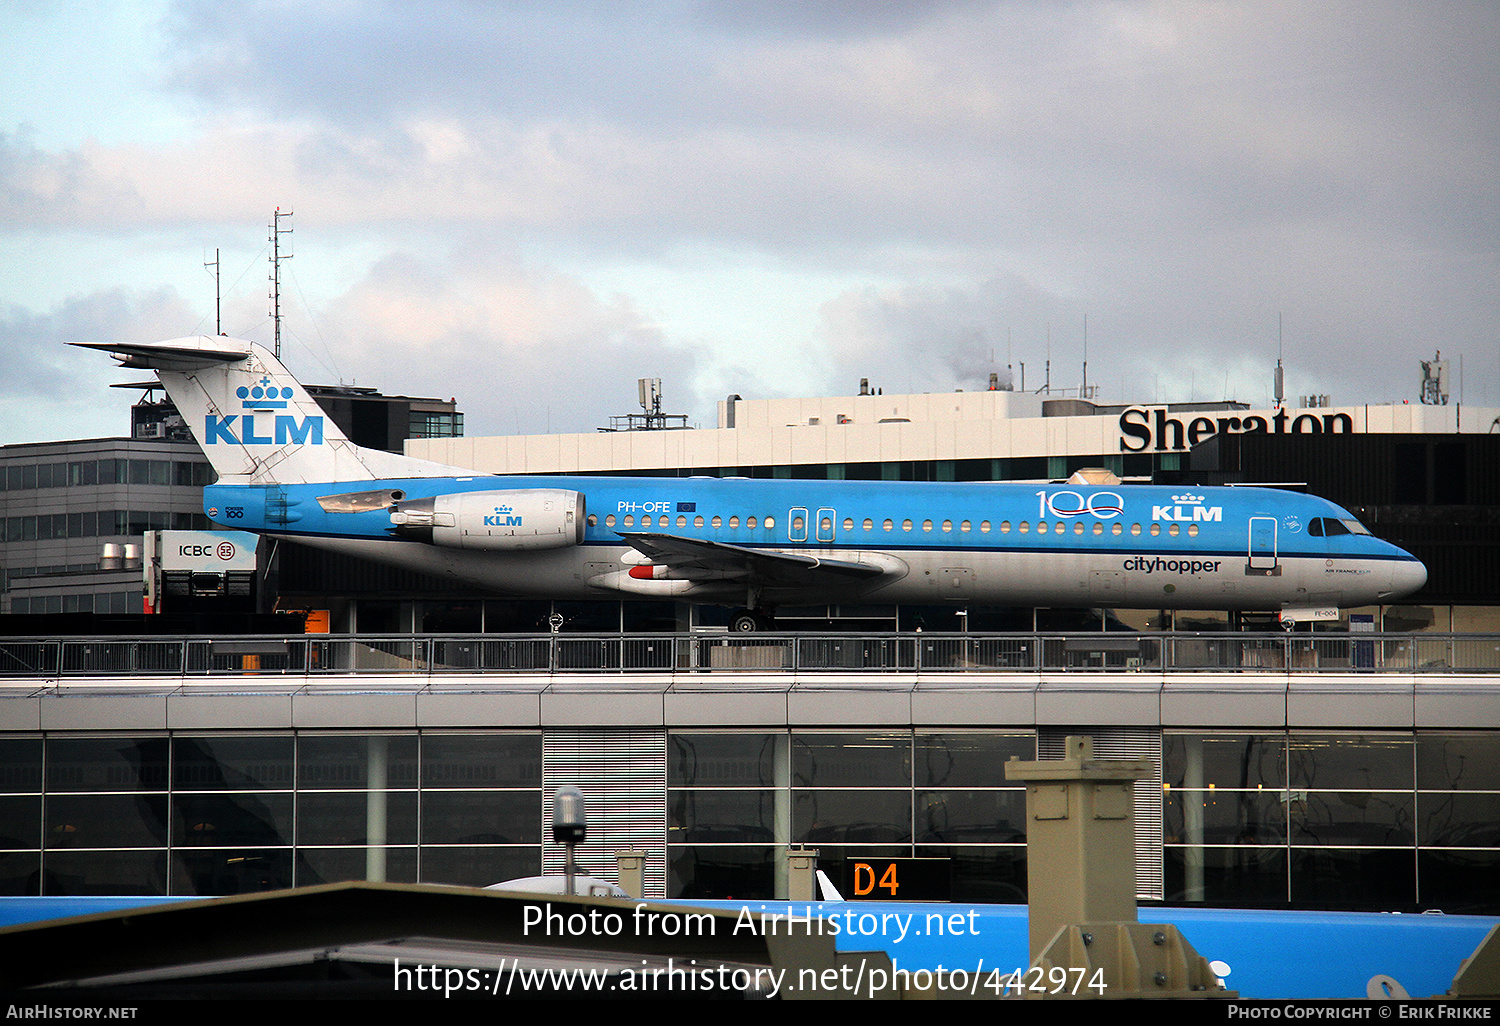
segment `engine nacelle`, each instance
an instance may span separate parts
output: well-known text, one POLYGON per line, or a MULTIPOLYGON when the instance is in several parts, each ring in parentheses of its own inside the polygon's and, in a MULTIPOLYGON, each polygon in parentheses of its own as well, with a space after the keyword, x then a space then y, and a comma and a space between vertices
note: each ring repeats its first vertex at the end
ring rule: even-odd
POLYGON ((582 543, 585 529, 585 496, 579 492, 557 489, 521 489, 513 490, 464 492, 396 502, 390 516, 395 534, 445 547, 493 550, 534 550, 566 547, 582 543))

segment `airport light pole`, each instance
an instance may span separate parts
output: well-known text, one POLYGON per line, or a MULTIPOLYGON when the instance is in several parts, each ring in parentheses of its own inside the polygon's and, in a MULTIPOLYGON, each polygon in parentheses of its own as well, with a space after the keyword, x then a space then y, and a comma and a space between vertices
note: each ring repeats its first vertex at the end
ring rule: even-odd
POLYGON ((564 844, 566 851, 565 876, 567 896, 576 894, 575 880, 578 869, 575 859, 576 844, 582 843, 586 834, 586 819, 583 794, 579 788, 573 785, 564 785, 555 792, 552 820, 552 832, 554 843, 564 844))

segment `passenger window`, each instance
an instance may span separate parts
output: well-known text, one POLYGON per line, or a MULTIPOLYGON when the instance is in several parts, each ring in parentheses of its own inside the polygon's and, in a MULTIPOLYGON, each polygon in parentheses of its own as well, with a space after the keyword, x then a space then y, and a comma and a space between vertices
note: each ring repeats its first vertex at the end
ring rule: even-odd
MULTIPOLYGON (((1045 521, 1041 521, 1037 526, 1037 532, 1040 534, 1047 534, 1048 526, 1045 521)), ((1023 526, 1023 533, 1025 532, 1025 528, 1023 526)))
POLYGON ((1063 522, 1059 521, 1054 523, 1054 534, 1060 535, 1064 533, 1066 528, 1063 522))
POLYGON ((633 515, 626 515, 623 522, 624 526, 628 527, 633 526, 634 521, 633 519, 633 515))
POLYGON ((952 522, 949 520, 944 520, 941 526, 941 530, 945 533, 951 533, 952 529, 952 522))
POLYGON ((912 519, 904 519, 902 523, 902 530, 908 532, 912 531, 913 525, 912 519))
POLYGON ((730 529, 737 529, 739 526, 739 518, 736 516, 732 516, 729 520, 729 525, 730 529))
POLYGON ((1074 535, 1080 535, 1084 534, 1085 529, 1083 524, 1080 522, 1075 522, 1074 527, 1074 535))
POLYGON ((605 522, 606 526, 613 527, 616 523, 616 519, 614 514, 606 515, 605 522))
POLYGON ((587 518, 587 522, 590 527, 595 527, 598 523, 597 515, 593 514, 589 514, 587 518))
POLYGON ((1104 528, 1102 523, 1096 521, 1093 526, 1093 533, 1095 536, 1099 536, 1103 534, 1104 528))
POLYGON ((746 526, 750 529, 755 529, 757 525, 757 518, 753 516, 746 518, 746 526))
POLYGON ((721 528, 722 524, 722 519, 718 514, 711 518, 711 526, 715 529, 721 528))
POLYGON ((931 532, 933 528, 933 522, 929 519, 922 522, 922 530, 925 532, 931 532))
POLYGON ((704 518, 700 515, 694 517, 694 528, 702 528, 704 525, 704 518))
POLYGON ((963 533, 967 533, 971 531, 971 522, 968 520, 963 520, 960 525, 960 531, 963 533))
MULTIPOLYGON (((991 529, 991 524, 987 519, 981 522, 980 529, 982 533, 989 533, 991 529)), ((1008 522, 1004 528, 1003 533, 1008 532, 1008 522)))
POLYGON ((1123 532, 1123 527, 1121 523, 1117 522, 1111 526, 1111 533, 1115 536, 1120 536, 1123 532))
MULTIPOLYGON (((831 518, 821 518, 820 525, 820 531, 825 534, 831 533, 833 525, 831 518)), ((846 521, 845 526, 846 530, 852 527, 852 521, 846 521)))
POLYGON ((1139 536, 1141 533, 1141 528, 1140 524, 1136 523, 1131 525, 1131 532, 1132 536, 1139 536))
POLYGON ((1018 526, 1018 533, 1023 534, 1027 534, 1029 531, 1029 525, 1027 521, 1021 521, 1018 526))
POLYGON ((1011 525, 1009 521, 1002 521, 1000 528, 1000 533, 1005 534, 1010 533, 1011 525))
POLYGON ((845 518, 843 528, 845 531, 849 531, 853 530, 854 522, 851 518, 845 518))
POLYGON ((893 530, 893 521, 888 518, 883 521, 883 531, 889 532, 893 530))
POLYGON ((1169 526, 1169 530, 1168 532, 1171 537, 1178 537, 1180 529, 1178 524, 1174 523, 1169 526))
POLYGON ((1188 528, 1188 535, 1191 537, 1196 537, 1199 533, 1199 528, 1197 524, 1191 524, 1188 528))
POLYGON ((873 520, 870 518, 864 518, 862 526, 864 531, 869 531, 873 530, 873 520))
POLYGON ((676 522, 676 526, 680 528, 685 527, 687 522, 685 515, 678 515, 676 522))
POLYGON ((774 528, 775 524, 774 518, 767 516, 764 521, 764 527, 769 530, 774 528))
POLYGON ((1161 532, 1161 528, 1159 523, 1153 523, 1150 527, 1150 534, 1153 536, 1159 536, 1161 532))
POLYGON ((793 533, 800 534, 805 530, 803 518, 800 516, 793 517, 792 526, 793 533))

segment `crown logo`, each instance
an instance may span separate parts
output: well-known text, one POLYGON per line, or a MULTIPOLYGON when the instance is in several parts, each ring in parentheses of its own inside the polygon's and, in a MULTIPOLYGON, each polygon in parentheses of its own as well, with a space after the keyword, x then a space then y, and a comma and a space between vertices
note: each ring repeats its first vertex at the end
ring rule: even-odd
POLYGON ((277 387, 268 376, 264 376, 252 386, 240 386, 235 393, 242 401, 242 407, 249 409, 286 409, 288 405, 287 401, 293 396, 292 387, 277 387))
POLYGON ((507 505, 505 506, 498 506, 494 508, 494 514, 499 515, 509 515, 514 512, 513 507, 507 505))
POLYGON ((1201 494, 1196 496, 1190 493, 1184 493, 1184 494, 1172 496, 1172 502, 1180 504, 1195 504, 1202 503, 1204 497, 1201 494))

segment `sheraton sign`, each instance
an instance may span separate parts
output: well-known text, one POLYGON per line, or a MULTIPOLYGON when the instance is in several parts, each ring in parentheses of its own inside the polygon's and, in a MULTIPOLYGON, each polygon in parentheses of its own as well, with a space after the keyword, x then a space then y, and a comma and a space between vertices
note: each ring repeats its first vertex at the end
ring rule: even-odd
POLYGON ((1260 434, 1293 434, 1354 433, 1354 421, 1348 413, 1301 413, 1295 415, 1284 409, 1240 416, 1228 416, 1221 414, 1178 417, 1170 415, 1167 410, 1131 407, 1119 416, 1120 451, 1130 453, 1153 452, 1184 452, 1205 439, 1221 433, 1260 434))

